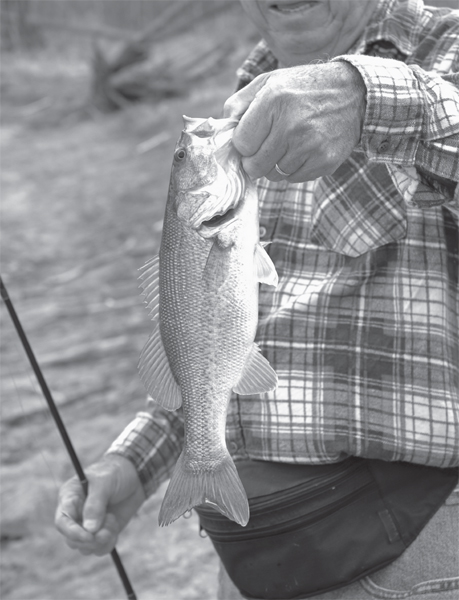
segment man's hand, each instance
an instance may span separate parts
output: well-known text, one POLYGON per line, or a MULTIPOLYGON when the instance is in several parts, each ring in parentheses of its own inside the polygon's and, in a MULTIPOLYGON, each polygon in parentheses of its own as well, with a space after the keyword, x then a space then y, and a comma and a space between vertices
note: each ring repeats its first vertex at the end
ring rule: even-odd
POLYGON ((61 486, 55 520, 56 529, 64 536, 67 545, 86 555, 93 554, 100 556, 109 553, 115 546, 118 535, 145 500, 145 495, 136 471, 133 465, 129 460, 117 455, 108 455, 85 470, 88 481, 88 496, 85 497, 81 484, 75 476, 61 486))
POLYGON ((347 62, 334 62, 325 64, 301 66, 277 70, 271 73, 261 75, 240 91, 229 98, 224 106, 224 116, 241 119, 233 134, 233 143, 243 157, 242 164, 249 176, 254 179, 264 176, 273 181, 278 181, 285 178, 275 170, 275 164, 288 175, 288 181, 302 182, 333 173, 348 157, 360 140, 366 105, 366 88, 358 70, 347 62))

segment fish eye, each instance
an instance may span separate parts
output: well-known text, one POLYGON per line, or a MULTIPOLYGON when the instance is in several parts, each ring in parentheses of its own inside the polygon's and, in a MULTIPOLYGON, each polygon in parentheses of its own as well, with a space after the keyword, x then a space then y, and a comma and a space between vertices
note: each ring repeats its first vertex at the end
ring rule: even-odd
POLYGON ((178 148, 175 152, 174 157, 176 160, 181 161, 186 157, 186 152, 185 148, 178 148))

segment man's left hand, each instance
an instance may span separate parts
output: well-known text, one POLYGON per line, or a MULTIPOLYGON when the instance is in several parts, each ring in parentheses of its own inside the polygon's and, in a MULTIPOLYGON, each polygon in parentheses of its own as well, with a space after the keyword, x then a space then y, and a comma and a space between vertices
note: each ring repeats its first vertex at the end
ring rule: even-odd
POLYGON ((233 143, 242 156, 243 167, 250 177, 254 179, 264 176, 274 182, 286 178, 292 182, 303 182, 331 174, 346 160, 360 140, 366 105, 366 88, 358 70, 348 63, 342 61, 316 65, 300 66, 282 69, 259 76, 244 88, 229 98, 224 106, 224 116, 241 120, 233 133, 233 143), (276 165, 289 176, 279 175, 276 165))

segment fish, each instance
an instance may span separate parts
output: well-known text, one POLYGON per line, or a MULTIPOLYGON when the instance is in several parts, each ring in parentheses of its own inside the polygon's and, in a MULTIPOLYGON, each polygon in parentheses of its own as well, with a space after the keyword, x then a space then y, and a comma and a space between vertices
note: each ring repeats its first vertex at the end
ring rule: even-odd
POLYGON ((171 412, 182 407, 184 419, 184 440, 182 452, 175 466, 159 512, 159 525, 168 525, 197 505, 207 504, 244 527, 250 518, 247 496, 225 441, 226 415, 232 392, 239 394, 259 394, 273 390, 277 385, 277 376, 255 341, 258 317, 258 283, 277 286, 278 278, 273 262, 259 241, 258 200, 255 185, 242 168, 241 157, 232 143, 232 137, 237 121, 233 119, 193 118, 183 116, 184 128, 175 148, 163 225, 159 256, 146 263, 141 274, 143 295, 154 324, 152 332, 141 354, 138 366, 140 377, 152 399, 171 412))

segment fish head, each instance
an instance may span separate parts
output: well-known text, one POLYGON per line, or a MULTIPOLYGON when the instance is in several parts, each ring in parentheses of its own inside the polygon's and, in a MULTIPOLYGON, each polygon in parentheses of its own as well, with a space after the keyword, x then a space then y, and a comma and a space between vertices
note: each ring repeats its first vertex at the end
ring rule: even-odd
POLYGON ((171 177, 171 188, 170 193, 177 216, 184 223, 204 238, 214 237, 231 224, 236 217, 236 207, 243 197, 246 183, 246 176, 241 165, 241 158, 231 141, 234 128, 238 124, 236 119, 198 119, 184 116, 184 128, 175 148, 171 177))
POLYGON ((216 179, 218 167, 215 158, 215 147, 213 130, 207 120, 201 119, 190 119, 184 116, 185 126, 175 148, 171 177, 174 188, 177 192, 186 193, 200 188, 211 183, 216 179))

